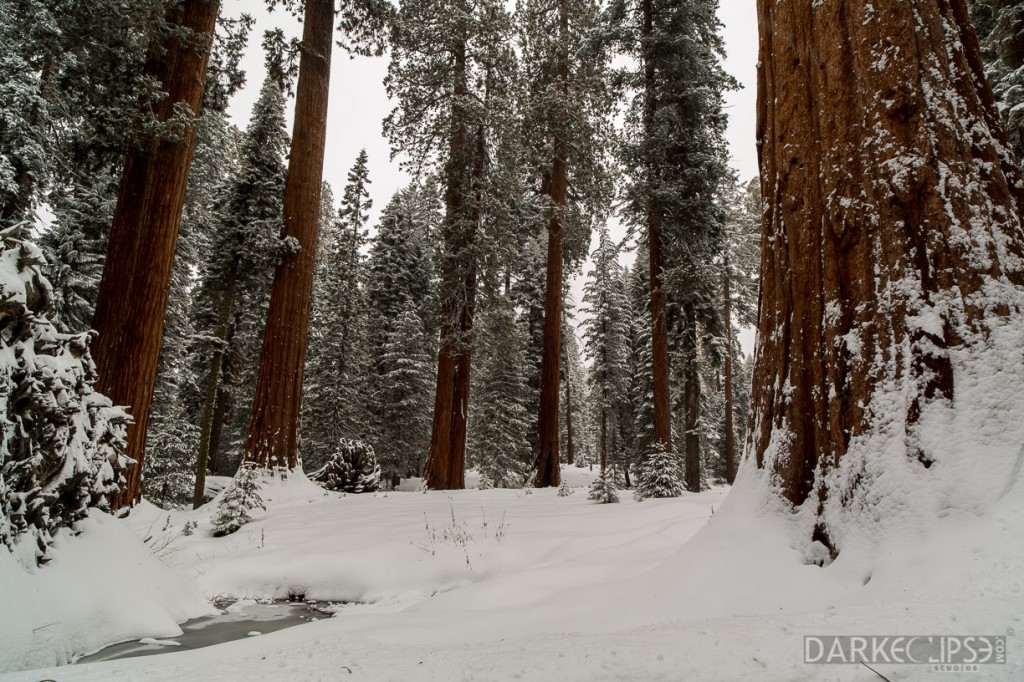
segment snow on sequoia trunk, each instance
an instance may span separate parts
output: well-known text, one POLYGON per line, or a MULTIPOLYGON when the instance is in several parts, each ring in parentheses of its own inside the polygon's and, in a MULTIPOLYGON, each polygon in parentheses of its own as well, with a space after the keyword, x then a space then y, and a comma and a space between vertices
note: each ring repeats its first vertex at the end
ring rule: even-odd
POLYGON ((761 151, 764 242, 759 327, 746 467, 764 469, 766 484, 796 507, 810 560, 823 563, 891 521, 908 528, 949 513, 983 509, 1020 474, 1013 466, 1024 441, 1024 349, 1021 176, 1010 153, 963 0, 909 0, 897 3, 759 0, 760 39, 758 143, 761 151))

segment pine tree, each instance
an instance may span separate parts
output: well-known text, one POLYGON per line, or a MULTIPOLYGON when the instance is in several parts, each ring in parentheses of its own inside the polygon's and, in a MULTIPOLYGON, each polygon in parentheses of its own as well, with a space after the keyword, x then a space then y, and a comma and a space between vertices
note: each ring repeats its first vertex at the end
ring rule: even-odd
POLYGON ((398 106, 384 126, 393 146, 408 154, 416 171, 434 162, 439 166, 445 197, 445 216, 441 230, 442 246, 439 263, 442 317, 430 452, 424 474, 429 487, 437 489, 463 488, 471 361, 471 337, 482 246, 478 230, 486 202, 489 152, 493 150, 493 123, 507 115, 509 107, 508 82, 514 55, 508 44, 512 24, 502 4, 491 0, 474 4, 461 0, 411 0, 402 4, 392 41, 392 59, 386 84, 398 106))
POLYGON ((678 460, 673 454, 665 451, 661 443, 653 441, 637 475, 637 483, 634 497, 638 500, 650 498, 661 498, 678 497, 682 495, 684 489, 678 460))
POLYGON ((43 272, 44 262, 41 251, 27 239, 27 229, 15 227, 0 232, 3 248, 0 258, 0 297, 3 301, 0 376, 0 393, 3 405, 0 434, 0 543, 12 551, 22 541, 33 542, 36 562, 47 562, 47 549, 59 529, 74 530, 76 522, 84 518, 92 507, 108 510, 125 483, 124 473, 132 463, 124 454, 128 414, 93 389, 97 375, 89 351, 92 333, 65 334, 58 331, 46 318, 51 291, 43 272))
POLYGON ((239 307, 264 309, 262 305, 276 255, 288 253, 289 245, 278 240, 282 227, 281 214, 286 172, 283 160, 288 142, 284 117, 286 77, 282 67, 282 55, 271 49, 274 34, 268 34, 264 43, 268 47, 267 74, 239 152, 239 166, 218 200, 216 214, 218 227, 201 278, 197 301, 202 317, 196 324, 210 344, 202 354, 206 368, 201 380, 203 399, 201 410, 201 431, 193 503, 196 508, 203 503, 206 470, 208 466, 225 358, 235 351, 228 343, 239 344, 243 337, 231 325, 239 307))
POLYGON ((618 433, 623 470, 627 477, 630 469, 639 466, 654 440, 651 325, 650 320, 650 295, 644 249, 641 247, 635 267, 623 273, 620 286, 628 311, 625 318, 626 332, 626 379, 624 395, 621 401, 618 433))
POLYGON ((329 238, 314 287, 314 305, 311 319, 310 344, 304 393, 303 461, 305 466, 318 468, 342 438, 370 441, 370 366, 368 316, 365 286, 365 266, 361 252, 367 240, 368 213, 372 205, 367 187, 370 183, 367 164, 368 158, 364 149, 359 155, 349 175, 337 216, 323 232, 329 238))
POLYGON ((165 509, 180 508, 193 503, 195 490, 196 462, 201 432, 182 412, 181 403, 176 401, 173 409, 162 410, 153 416, 147 444, 148 461, 144 483, 144 495, 147 500, 165 509))
POLYGON ((528 339, 524 325, 518 320, 513 306, 509 300, 499 293, 488 297, 480 313, 478 324, 479 334, 476 345, 480 369, 474 377, 471 403, 473 417, 470 423, 468 463, 481 473, 481 487, 522 487, 532 461, 528 436, 532 425, 528 410, 529 391, 525 353, 528 347, 528 339))
POLYGON ((723 354, 724 360, 724 380, 722 457, 724 461, 724 478, 730 485, 734 482, 736 467, 735 443, 743 441, 742 437, 745 432, 745 411, 739 413, 740 438, 737 438, 737 426, 734 417, 737 390, 749 390, 746 386, 735 384, 734 369, 739 350, 734 340, 738 327, 756 326, 756 311, 759 275, 760 243, 760 191, 755 178, 749 182, 745 189, 735 192, 731 198, 726 226, 726 243, 722 260, 722 291, 723 309, 722 314, 725 330, 723 354))
POLYGON ((105 191, 92 178, 116 172, 126 152, 148 132, 168 129, 154 114, 154 102, 160 98, 161 81, 147 78, 143 68, 150 42, 167 32, 166 4, 159 0, 105 0, 58 2, 47 0, 0 1, 0 95, 5 106, 0 111, 0 218, 0 227, 31 219, 32 210, 44 202, 54 209, 74 204, 83 191, 105 191))
POLYGON ((610 474, 602 472, 601 476, 595 479, 589 487, 588 498, 589 500, 604 504, 611 503, 618 503, 619 499, 616 486, 610 474))
POLYGON ((381 475, 381 468, 377 461, 373 448, 365 443, 349 440, 342 440, 327 459, 324 465, 310 474, 309 478, 327 490, 356 494, 378 491, 381 475))
POLYGON ((599 25, 599 5, 591 0, 560 0, 554 4, 539 0, 525 0, 518 13, 524 75, 528 83, 526 141, 536 147, 531 155, 540 178, 540 193, 547 199, 543 208, 547 230, 547 246, 542 367, 534 486, 538 487, 559 485, 559 407, 562 353, 564 242, 568 233, 574 243, 587 243, 594 214, 603 211, 607 193, 603 166, 605 116, 610 104, 606 71, 607 57, 602 41, 594 39, 599 25), (570 184, 574 191, 571 199, 567 191, 570 184))
POLYGON ((262 471, 246 463, 237 472, 231 484, 218 501, 217 508, 211 518, 211 533, 215 538, 234 533, 252 520, 250 512, 257 508, 267 510, 260 494, 262 471))
POLYGON ((653 380, 654 438, 671 452, 669 317, 676 313, 676 342, 680 344, 686 393, 683 399, 688 486, 693 489, 700 459, 697 433, 700 405, 698 367, 699 324, 714 333, 718 308, 710 267, 721 250, 723 215, 715 200, 729 175, 724 135, 723 92, 735 85, 719 64, 724 51, 717 16, 718 0, 641 0, 636 3, 623 1, 613 4, 612 13, 625 52, 636 59, 641 68, 627 74, 626 82, 638 92, 627 122, 629 133, 623 159, 632 182, 628 191, 627 213, 633 223, 644 228, 650 268, 653 380))
POLYGON ((1024 120, 1024 88, 1024 4, 1018 0, 969 0, 971 16, 976 28, 985 65, 985 74, 996 98, 999 111, 1002 115, 1009 141, 1013 148, 1019 166, 1024 160, 1024 120))
POLYGON ((608 468, 609 456, 614 454, 613 442, 626 380, 626 337, 625 314, 627 307, 620 284, 622 275, 618 259, 618 247, 611 239, 607 226, 602 224, 598 233, 598 245, 592 257, 593 268, 584 289, 583 308, 588 316, 583 325, 585 350, 592 363, 590 386, 592 401, 597 417, 599 433, 598 448, 602 477, 608 468))
POLYGON ((420 472, 429 437, 430 423, 430 405, 429 400, 433 363, 429 350, 429 342, 415 301, 408 301, 389 327, 376 362, 376 378, 373 397, 380 449, 380 461, 385 480, 396 484, 399 478, 415 476, 420 472))

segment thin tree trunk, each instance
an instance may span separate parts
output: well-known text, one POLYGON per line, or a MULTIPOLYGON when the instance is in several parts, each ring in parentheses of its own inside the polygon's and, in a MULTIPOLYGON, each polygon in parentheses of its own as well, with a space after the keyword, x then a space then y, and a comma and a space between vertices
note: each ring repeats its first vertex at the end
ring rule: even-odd
MULTIPOLYGON (((664 246, 662 236, 660 215, 653 205, 648 212, 648 231, 652 336, 652 371, 654 440, 662 445, 666 452, 671 452, 671 411, 669 377, 668 330, 663 278, 664 272, 664 246)), ((651 129, 658 105, 653 96, 656 75, 653 56, 648 54, 645 59, 645 83, 647 98, 645 114, 646 126, 651 129)), ((652 0, 643 0, 643 34, 649 37, 653 32, 654 9, 652 0)))
POLYGON ((684 370, 684 376, 685 480, 687 490, 691 492, 700 492, 700 467, 701 459, 699 429, 700 411, 700 384, 697 341, 697 325, 695 308, 691 302, 683 306, 683 339, 682 343, 684 370))
POLYGON ((193 120, 183 128, 181 141, 153 137, 127 157, 114 216, 93 325, 99 333, 91 351, 99 372, 96 389, 110 398, 116 405, 130 405, 134 420, 127 433, 127 454, 138 463, 126 471, 127 487, 111 504, 116 509, 131 506, 141 497, 145 441, 157 371, 175 251, 196 134, 195 121, 200 113, 210 47, 219 9, 218 1, 188 0, 174 5, 168 13, 168 23, 184 30, 169 37, 161 48, 153 48, 145 72, 163 84, 167 97, 156 105, 156 117, 162 121, 169 119, 181 105, 193 112, 193 120))
MULTIPOLYGON (((602 407, 601 412, 601 425, 600 448, 600 468, 601 476, 604 476, 607 464, 607 407, 602 407)), ((607 404, 607 390, 605 390, 605 399, 607 404)))
POLYGON ((571 391, 571 377, 566 372, 565 383, 565 404, 566 426, 566 463, 572 466, 575 462, 575 456, 573 436, 572 404, 571 391))
POLYGON ((730 265, 729 255, 725 254, 723 288, 723 319, 725 326, 724 389, 725 396, 724 409, 724 437, 726 476, 727 483, 733 485, 735 478, 735 447, 733 389, 733 348, 731 306, 731 293, 729 269, 730 265))
MULTIPOLYGON (((1021 177, 1010 153, 963 0, 912 0, 887 4, 883 13, 869 0, 817 3, 758 0, 760 43, 757 135, 765 205, 761 292, 749 438, 757 466, 769 470, 777 491, 795 506, 811 498, 821 516, 829 504, 847 504, 856 491, 833 489, 830 475, 850 453, 851 443, 892 433, 891 446, 905 452, 907 461, 932 466, 931 449, 939 445, 921 440, 917 425, 928 403, 957 398, 952 348, 959 359, 1015 308, 1013 298, 1024 284, 1021 177)), ((815 538, 831 545, 820 515, 815 538)), ((855 471, 864 463, 845 463, 855 471)), ((867 476, 858 485, 871 486, 867 476)))
POLYGON ((334 0, 306 0, 299 77, 297 85, 294 126, 284 198, 284 236, 296 239, 302 250, 285 258, 276 268, 264 337, 245 459, 260 467, 297 467, 300 438, 302 391, 318 237, 334 23, 334 0))
POLYGON ((237 262, 233 262, 229 271, 225 290, 218 315, 218 323, 215 343, 207 380, 207 390, 204 405, 201 428, 201 437, 196 464, 196 476, 193 500, 193 509, 197 509, 204 502, 206 475, 210 454, 223 361, 228 335, 228 329, 237 286, 237 262))
POLYGON ((221 442, 227 410, 227 403, 229 399, 229 393, 222 380, 219 387, 210 437, 208 470, 215 475, 225 475, 224 466, 221 455, 221 442))

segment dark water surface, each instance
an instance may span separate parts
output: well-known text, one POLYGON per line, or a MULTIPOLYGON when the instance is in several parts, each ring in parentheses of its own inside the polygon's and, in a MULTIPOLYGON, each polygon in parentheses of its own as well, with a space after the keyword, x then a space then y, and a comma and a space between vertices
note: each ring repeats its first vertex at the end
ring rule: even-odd
POLYGON ((107 647, 91 655, 80 658, 76 663, 85 663, 192 650, 254 636, 249 633, 265 634, 329 617, 316 609, 314 604, 287 602, 280 602, 238 605, 232 612, 226 611, 222 614, 194 619, 181 624, 183 634, 175 637, 169 637, 158 640, 164 642, 176 642, 180 645, 143 644, 138 641, 125 642, 107 647))

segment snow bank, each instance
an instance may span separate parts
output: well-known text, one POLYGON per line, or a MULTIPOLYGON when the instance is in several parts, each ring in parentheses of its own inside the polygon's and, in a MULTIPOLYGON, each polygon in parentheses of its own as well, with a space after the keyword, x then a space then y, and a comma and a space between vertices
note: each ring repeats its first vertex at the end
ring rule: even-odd
POLYGON ((182 633, 177 623, 215 611, 185 576, 163 565, 124 523, 95 510, 79 524, 80 534, 73 536, 63 529, 57 536, 51 551, 52 561, 44 567, 36 567, 31 551, 22 562, 5 550, 0 552, 0 583, 3 587, 0 611, 0 672, 64 664, 111 644, 141 637, 168 637, 182 633))
MULTIPOLYGON (((874 676, 858 666, 813 666, 802 663, 803 636, 838 634, 1007 634, 1024 630, 1024 486, 1002 486, 986 509, 944 514, 912 534, 899 534, 897 525, 870 547, 851 545, 829 566, 810 564, 800 532, 803 520, 769 495, 764 472, 746 466, 728 498, 724 489, 672 499, 600 505, 586 501, 587 469, 567 469, 567 478, 578 486, 573 496, 559 498, 554 490, 478 490, 345 496, 324 492, 301 477, 267 483, 262 493, 268 508, 235 535, 215 539, 208 535, 211 504, 194 512, 164 512, 145 504, 130 517, 130 526, 172 550, 165 558, 206 595, 258 598, 301 594, 310 599, 354 601, 332 607, 336 617, 206 649, 10 675, 10 680, 183 680, 330 680, 351 674, 374 680, 779 680, 867 680, 874 676), (191 536, 179 532, 191 520, 200 524, 191 536)), ((1006 665, 990 666, 971 677, 975 680, 1024 679, 1024 649, 1011 634, 1006 665)), ((889 666, 880 671, 890 679, 929 680, 935 675, 924 666, 889 666)), ((81 586, 95 581, 76 572, 60 579, 81 586)), ((134 605, 120 603, 118 617, 131 618, 134 605)), ((147 636, 168 637, 170 629, 147 636)))

